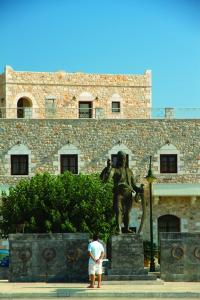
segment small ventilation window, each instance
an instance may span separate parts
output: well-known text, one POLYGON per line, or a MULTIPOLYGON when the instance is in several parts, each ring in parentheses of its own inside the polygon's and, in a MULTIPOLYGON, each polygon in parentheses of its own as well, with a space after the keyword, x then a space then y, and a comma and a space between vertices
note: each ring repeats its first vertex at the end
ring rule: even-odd
POLYGON ((112 112, 115 113, 119 113, 120 111, 120 102, 116 101, 113 101, 112 104, 112 112))

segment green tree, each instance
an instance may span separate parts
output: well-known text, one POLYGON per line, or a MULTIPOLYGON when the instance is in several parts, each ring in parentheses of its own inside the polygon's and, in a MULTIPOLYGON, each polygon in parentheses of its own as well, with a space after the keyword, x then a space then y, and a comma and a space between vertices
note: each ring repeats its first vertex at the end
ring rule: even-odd
POLYGON ((102 238, 106 240, 109 236, 114 230, 114 221, 112 205, 112 187, 111 183, 105 184, 99 179, 99 174, 95 174, 87 175, 80 174, 76 176, 73 175, 69 172, 67 172, 60 176, 64 186, 67 199, 70 199, 68 208, 69 214, 69 219, 78 232, 88 232, 91 234, 95 232, 98 232, 102 234, 102 238))
POLYGON ((14 233, 18 231, 19 225, 24 224, 24 232, 34 233, 63 232, 87 232, 91 234, 95 232, 100 232, 105 241, 114 230, 114 220, 112 206, 112 188, 111 184, 103 184, 99 178, 99 174, 83 175, 84 174, 74 175, 69 172, 57 176, 46 173, 36 175, 30 179, 22 179, 16 186, 11 188, 8 196, 4 194, 2 200, 2 204, 0 208, 1 217, 0 226, 1 234, 4 238, 10 233, 14 233))

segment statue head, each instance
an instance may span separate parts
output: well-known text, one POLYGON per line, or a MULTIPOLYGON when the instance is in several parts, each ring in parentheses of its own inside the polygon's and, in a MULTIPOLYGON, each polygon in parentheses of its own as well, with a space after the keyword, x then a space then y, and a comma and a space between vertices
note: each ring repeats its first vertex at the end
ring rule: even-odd
POLYGON ((126 153, 122 151, 118 151, 117 156, 117 166, 126 166, 126 153))
POLYGON ((125 156, 126 158, 126 153, 122 151, 118 151, 117 156, 120 157, 124 157, 125 156))

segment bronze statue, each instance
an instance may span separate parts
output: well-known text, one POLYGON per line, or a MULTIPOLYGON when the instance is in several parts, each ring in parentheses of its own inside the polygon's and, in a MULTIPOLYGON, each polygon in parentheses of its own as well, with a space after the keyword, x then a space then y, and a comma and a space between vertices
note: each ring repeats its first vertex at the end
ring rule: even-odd
POLYGON ((101 173, 100 178, 105 182, 112 178, 113 178, 114 187, 113 188, 113 208, 115 213, 116 219, 117 230, 120 235, 122 233, 122 229, 121 224, 124 223, 124 233, 133 233, 129 228, 130 212, 132 207, 133 201, 133 195, 136 191, 136 195, 135 199, 139 199, 139 194, 143 199, 143 184, 140 188, 135 185, 133 173, 132 173, 131 169, 126 166, 126 154, 120 150, 117 154, 117 162, 116 167, 112 167, 109 158, 107 161, 107 167, 103 169, 101 173))

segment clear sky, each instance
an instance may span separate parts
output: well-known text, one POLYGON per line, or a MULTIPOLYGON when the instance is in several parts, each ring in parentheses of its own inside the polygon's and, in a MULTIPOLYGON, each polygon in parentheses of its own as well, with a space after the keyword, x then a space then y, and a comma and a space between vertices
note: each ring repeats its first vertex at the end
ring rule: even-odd
POLYGON ((200 0, 0 0, 0 72, 2 73, 6 64, 19 71, 53 71, 63 70, 70 72, 128 74, 142 74, 148 69, 152 70, 153 84, 153 107, 200 107, 200 0))

